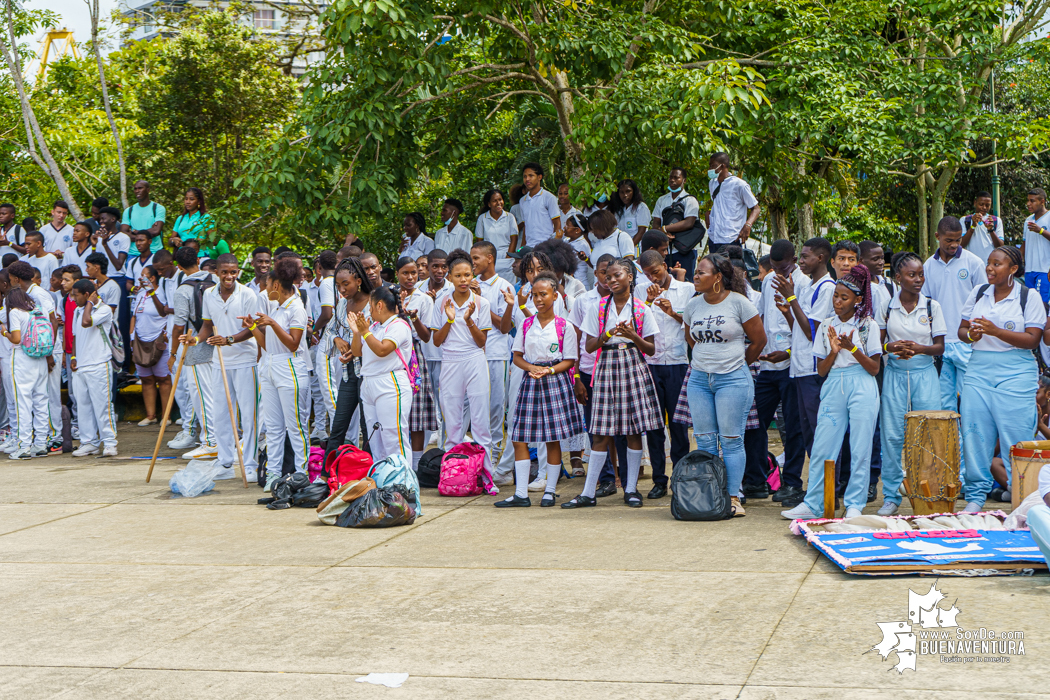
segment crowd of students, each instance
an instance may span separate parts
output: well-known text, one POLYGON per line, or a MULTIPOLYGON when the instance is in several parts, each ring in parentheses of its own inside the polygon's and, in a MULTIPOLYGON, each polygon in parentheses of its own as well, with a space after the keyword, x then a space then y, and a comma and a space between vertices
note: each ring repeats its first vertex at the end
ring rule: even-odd
MULTIPOLYGON (((959 409, 965 510, 976 513, 990 496, 1008 499, 1009 446, 1036 434, 1040 359, 1048 356, 1046 264, 1033 270, 1025 264, 1050 250, 1045 192, 1031 190, 1024 246, 995 245, 980 257, 966 248, 1002 242, 1001 224, 981 209, 963 221, 946 216, 937 227, 938 250, 926 261, 907 251, 890 256, 878 242, 807 240, 797 251, 788 240, 775 240, 753 281, 746 271, 744 248, 759 208, 746 183, 728 172, 728 158, 716 153, 708 173, 712 198, 705 257, 672 245, 698 225, 699 203, 684 190, 685 170, 672 168, 666 193, 650 212, 633 180, 622 181, 611 203, 601 195, 581 210, 570 205, 567 188, 544 189, 542 167, 526 164, 520 192, 488 191, 474 233, 459 222, 463 203, 448 199, 433 238, 421 213, 407 214, 397 266, 384 271, 378 257, 354 244, 305 260, 293 250, 259 247, 252 252, 253 279, 242 285, 240 261, 229 252, 204 253, 184 235, 173 254, 152 244, 162 226, 119 223, 132 217, 102 210, 99 224, 78 222, 58 244, 44 232, 25 235, 23 259, 3 260, 0 354, 9 435, 3 447, 14 459, 60 452, 61 376, 66 372, 80 444, 73 456, 117 454, 111 361, 122 286, 134 300, 135 366, 162 399, 173 390, 183 425, 168 447, 233 468, 238 438, 251 479, 265 443, 267 489, 288 461, 305 472, 312 440, 332 450, 349 441, 368 448, 376 460, 400 453, 415 467, 431 439, 447 450, 469 438, 480 446, 497 485, 514 485, 514 493, 496 507, 530 507, 529 490, 542 491, 541 507, 554 506, 564 456, 585 485, 563 508, 593 507, 597 498, 617 493, 615 469, 628 507, 644 505, 637 486, 646 450, 652 469, 651 501, 667 495, 667 455, 674 464, 689 452, 689 426, 699 449, 723 456, 734 516, 743 516, 745 498, 774 498, 789 518, 813 517, 822 510, 824 460, 835 460, 848 516, 856 515, 884 489, 879 514, 894 514, 901 502, 901 453, 908 410, 959 409), (775 419, 783 437, 782 487, 769 494, 767 428, 775 419), (23 350, 42 314, 55 330, 54 351, 44 358, 23 350), (129 264, 122 236, 134 235, 137 257, 129 264), (236 417, 232 421, 224 394, 224 371, 236 417), (531 449, 536 452, 540 475, 531 481, 531 449), (169 378, 178 362, 184 366, 177 386, 169 378), (58 252, 64 265, 40 262, 58 252), (808 491, 801 472, 809 456, 808 491), (997 452, 1004 469, 991 472, 997 452)), ((0 245, 12 243, 13 206, 0 204, 0 245)))

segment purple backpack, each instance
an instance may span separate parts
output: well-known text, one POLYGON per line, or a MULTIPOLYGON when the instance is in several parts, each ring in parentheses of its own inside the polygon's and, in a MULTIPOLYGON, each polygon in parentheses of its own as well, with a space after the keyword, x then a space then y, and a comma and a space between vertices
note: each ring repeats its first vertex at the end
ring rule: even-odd
POLYGON ((457 497, 476 496, 485 493, 489 495, 497 495, 499 491, 493 483, 491 475, 485 464, 485 450, 475 443, 462 443, 452 448, 442 458, 438 489, 440 495, 457 497))

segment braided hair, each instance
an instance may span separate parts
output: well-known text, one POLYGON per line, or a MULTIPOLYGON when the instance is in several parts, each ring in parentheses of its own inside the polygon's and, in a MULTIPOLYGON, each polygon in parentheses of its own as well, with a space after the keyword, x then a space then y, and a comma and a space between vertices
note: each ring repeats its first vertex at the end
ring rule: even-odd
POLYGON ((608 275, 608 269, 617 266, 627 270, 631 273, 631 280, 629 290, 632 297, 636 286, 637 270, 632 260, 625 258, 619 257, 616 258, 608 264, 607 273, 608 275))
POLYGON ((528 272, 539 269, 553 272, 555 268, 553 263, 549 257, 541 251, 531 251, 523 256, 521 260, 520 267, 521 274, 527 281, 527 276, 528 272))
POLYGON ((997 248, 992 252, 1001 252, 1007 257, 1011 265, 1016 265, 1018 269, 1014 276, 1022 279, 1025 273, 1024 260, 1019 248, 1012 246, 1004 245, 997 248))
POLYGON ((371 292, 370 297, 372 303, 381 302, 389 309, 393 309, 397 316, 403 320, 411 326, 411 322, 402 305, 399 294, 395 294, 392 290, 386 287, 378 287, 371 292))
POLYGON ((856 319, 860 321, 873 316, 873 301, 871 291, 871 273, 865 265, 856 265, 838 279, 836 283, 842 285, 861 298, 861 302, 857 307, 855 313, 856 319))
POLYGON ((360 287, 360 291, 369 294, 373 291, 372 285, 365 272, 363 265, 358 257, 349 257, 343 259, 336 268, 335 274, 337 275, 341 271, 346 271, 359 280, 360 287))
POLYGON ((905 265, 914 260, 922 264, 921 258, 915 253, 911 251, 902 251, 893 255, 891 259, 891 272, 893 276, 898 275, 905 265))
POLYGON ((405 219, 412 219, 417 226, 422 235, 426 235, 426 223, 423 214, 419 212, 411 212, 405 215, 405 219))

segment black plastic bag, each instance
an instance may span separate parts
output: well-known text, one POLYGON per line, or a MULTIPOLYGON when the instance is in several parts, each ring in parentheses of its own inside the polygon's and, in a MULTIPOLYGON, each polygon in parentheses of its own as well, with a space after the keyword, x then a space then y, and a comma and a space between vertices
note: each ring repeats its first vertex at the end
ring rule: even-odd
POLYGON ((292 505, 295 507, 310 508, 315 508, 328 497, 330 491, 327 482, 320 482, 310 484, 294 492, 292 498, 292 505))
POLYGON ((398 483, 391 487, 382 489, 372 489, 352 502, 336 519, 336 526, 353 528, 388 527, 411 524, 416 519, 415 494, 398 483))
POLYGON ((672 497, 670 506, 673 517, 678 520, 697 521, 708 521, 725 519, 732 517, 732 507, 727 488, 727 470, 719 456, 695 449, 684 457, 674 466, 670 482, 672 497))

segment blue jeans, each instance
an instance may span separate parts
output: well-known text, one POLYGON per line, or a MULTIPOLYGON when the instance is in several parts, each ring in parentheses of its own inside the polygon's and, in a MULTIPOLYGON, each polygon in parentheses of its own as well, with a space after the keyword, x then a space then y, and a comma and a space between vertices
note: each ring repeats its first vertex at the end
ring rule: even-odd
POLYGON ((728 492, 730 496, 739 496, 746 462, 743 437, 748 413, 754 399, 754 386, 750 371, 745 364, 736 370, 725 374, 709 373, 693 369, 687 387, 687 396, 694 427, 694 435, 698 449, 717 455, 720 442, 728 478, 728 492))

